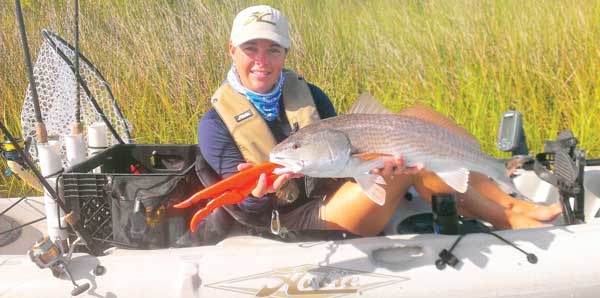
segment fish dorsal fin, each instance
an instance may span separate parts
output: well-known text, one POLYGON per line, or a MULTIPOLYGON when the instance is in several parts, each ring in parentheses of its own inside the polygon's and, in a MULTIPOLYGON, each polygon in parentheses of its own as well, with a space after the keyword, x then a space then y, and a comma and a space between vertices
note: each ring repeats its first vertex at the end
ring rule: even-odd
POLYGON ((362 92, 359 96, 354 103, 347 113, 348 114, 392 114, 393 112, 384 107, 381 103, 379 103, 373 95, 367 92, 362 92))
POLYGON ((447 185, 451 187, 458 192, 463 193, 467 191, 468 184, 469 170, 465 168, 458 168, 460 169, 450 171, 440 172, 435 172, 437 176, 441 178, 447 185))
POLYGON ((455 122, 444 115, 430 108, 420 105, 415 105, 399 112, 399 114, 406 117, 410 117, 418 119, 446 128, 452 132, 462 136, 477 144, 479 147, 479 143, 475 136, 472 135, 469 131, 455 123, 455 122))

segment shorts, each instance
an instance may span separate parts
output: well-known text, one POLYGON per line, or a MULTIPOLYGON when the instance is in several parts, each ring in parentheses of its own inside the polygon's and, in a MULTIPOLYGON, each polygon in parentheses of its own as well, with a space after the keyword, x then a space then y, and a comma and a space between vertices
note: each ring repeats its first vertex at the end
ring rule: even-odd
POLYGON ((310 230, 327 230, 327 225, 325 221, 326 209, 325 198, 321 199, 314 199, 290 211, 280 215, 280 221, 282 226, 291 231, 310 230))

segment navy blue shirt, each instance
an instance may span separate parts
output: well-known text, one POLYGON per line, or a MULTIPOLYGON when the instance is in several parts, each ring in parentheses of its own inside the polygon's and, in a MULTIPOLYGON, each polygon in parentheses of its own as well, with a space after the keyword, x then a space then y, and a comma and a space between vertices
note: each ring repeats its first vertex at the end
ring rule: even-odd
MULTIPOLYGON (((215 110, 212 107, 199 121, 197 133, 199 145, 202 155, 215 172, 224 178, 228 177, 238 172, 237 165, 246 162, 226 126, 223 121, 215 110)), ((314 99, 317 110, 321 119, 332 117, 337 115, 332 103, 324 92, 317 87, 309 83, 308 85, 311 93, 314 99)), ((271 121, 266 121, 277 143, 283 141, 291 132, 291 128, 285 113, 283 106, 283 100, 280 100, 280 111, 278 119, 271 121)), ((237 205, 246 213, 259 213, 265 210, 270 204, 270 199, 274 196, 271 194, 259 199, 250 197, 237 205)))

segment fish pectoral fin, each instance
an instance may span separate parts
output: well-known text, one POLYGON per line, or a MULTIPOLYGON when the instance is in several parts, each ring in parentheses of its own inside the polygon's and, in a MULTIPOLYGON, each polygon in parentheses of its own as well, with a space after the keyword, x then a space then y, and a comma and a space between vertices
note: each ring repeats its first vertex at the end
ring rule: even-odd
POLYGON ((386 185, 386 182, 384 178, 382 177, 384 176, 378 175, 371 175, 376 177, 373 177, 375 183, 378 184, 382 185, 386 185))
POLYGON ((385 189, 379 185, 377 181, 384 178, 378 175, 367 174, 361 175, 354 178, 360 187, 367 196, 375 203, 381 206, 385 203, 386 193, 385 189))
POLYGON ((469 174, 469 170, 465 168, 461 168, 452 171, 440 172, 436 172, 436 175, 440 177, 447 185, 451 187, 455 190, 461 193, 465 193, 467 191, 469 174))
POLYGON ((393 158, 394 156, 390 154, 383 153, 369 152, 364 152, 366 153, 361 153, 353 154, 352 157, 360 159, 364 161, 370 161, 382 158, 393 158))

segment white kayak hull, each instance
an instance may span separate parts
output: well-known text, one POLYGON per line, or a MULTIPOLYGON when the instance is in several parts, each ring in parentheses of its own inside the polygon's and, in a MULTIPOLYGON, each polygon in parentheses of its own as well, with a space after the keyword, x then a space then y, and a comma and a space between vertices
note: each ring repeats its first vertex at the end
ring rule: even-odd
MULTIPOLYGON (((254 237, 230 238, 215 246, 145 251, 117 250, 107 256, 75 255, 69 267, 77 283, 90 282, 91 290, 77 297, 248 297, 266 295, 273 297, 290 297, 311 294, 315 297, 448 297, 597 297, 600 291, 600 224, 585 224, 571 226, 497 232, 527 252, 537 255, 538 263, 530 264, 525 255, 491 235, 473 234, 463 238, 452 253, 461 261, 456 268, 437 269, 435 265, 439 252, 452 246, 458 236, 429 235, 404 235, 335 241, 287 244, 254 237), (107 269, 100 277, 92 273, 99 263, 107 269)), ((41 270, 24 255, 0 255, 0 293, 5 297, 68 297, 73 288, 68 280, 54 278, 49 269, 41 270)))
MULTIPOLYGON (((410 216, 428 211, 429 205, 416 198, 411 201, 403 201, 386 229, 388 236, 337 241, 286 243, 248 236, 229 238, 214 246, 153 250, 132 250, 116 249, 106 256, 98 257, 75 253, 69 267, 77 284, 90 283, 91 289, 77 297, 437 297, 598 297, 600 293, 600 220, 594 216, 598 211, 600 184, 593 177, 586 185, 586 224, 561 226, 561 219, 556 220, 554 227, 534 229, 498 231, 497 234, 516 244, 521 249, 536 256, 537 264, 529 263, 524 253, 488 234, 470 234, 464 237, 452 252, 460 262, 455 268, 448 266, 441 271, 435 264, 442 250, 450 248, 458 237, 431 234, 391 235, 397 223, 410 216), (93 274, 99 264, 107 270, 102 276, 93 274)), ((0 297, 69 297, 73 286, 69 280, 55 278, 49 269, 40 269, 24 254, 34 241, 45 234, 45 224, 41 222, 25 228, 17 241, 0 249, 0 297)), ((516 182, 520 190, 538 202, 552 203, 558 200, 558 194, 530 173, 524 173, 516 182)), ((24 223, 43 216, 43 202, 32 197, 6 213, 24 223)), ((586 169, 586 178, 599 175, 600 168, 586 169)), ((3 210, 11 201, 3 199, 0 203, 3 210)))

